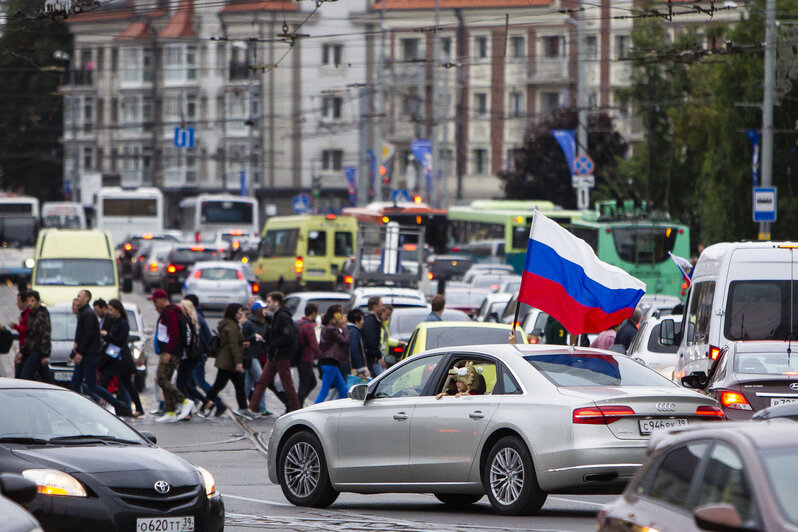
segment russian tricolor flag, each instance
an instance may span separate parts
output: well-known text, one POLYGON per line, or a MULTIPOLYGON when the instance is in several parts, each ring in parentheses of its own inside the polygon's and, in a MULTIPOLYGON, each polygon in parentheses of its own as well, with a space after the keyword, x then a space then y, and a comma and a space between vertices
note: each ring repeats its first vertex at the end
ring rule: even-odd
POLYGON ((558 224, 536 211, 530 232, 526 258, 518 300, 541 310, 555 318, 572 334, 598 333, 618 324, 632 314, 638 302, 645 292, 645 284, 619 268, 600 261, 591 248, 586 242, 576 237, 558 224))

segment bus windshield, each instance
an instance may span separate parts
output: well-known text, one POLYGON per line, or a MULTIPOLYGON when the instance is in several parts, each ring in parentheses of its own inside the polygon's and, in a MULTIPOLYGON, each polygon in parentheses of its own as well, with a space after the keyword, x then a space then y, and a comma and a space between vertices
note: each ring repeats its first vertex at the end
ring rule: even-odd
POLYGON ((669 260, 668 252, 673 250, 678 231, 671 228, 661 227, 615 227, 611 229, 616 251, 622 261, 637 264, 656 264, 669 260))
POLYGON ((53 286, 115 286, 114 270, 115 266, 114 261, 107 259, 40 259, 37 263, 35 284, 53 286))
POLYGON ((153 198, 105 198, 103 201, 103 215, 108 217, 113 216, 134 217, 138 216, 149 217, 157 216, 157 199, 153 198))
POLYGON ((27 247, 35 245, 37 234, 37 222, 35 217, 22 216, 20 217, 0 217, 0 239, 3 247, 27 247))
POLYGON ((230 201, 203 201, 201 208, 201 218, 200 222, 203 224, 253 224, 253 217, 254 205, 248 202, 230 201))

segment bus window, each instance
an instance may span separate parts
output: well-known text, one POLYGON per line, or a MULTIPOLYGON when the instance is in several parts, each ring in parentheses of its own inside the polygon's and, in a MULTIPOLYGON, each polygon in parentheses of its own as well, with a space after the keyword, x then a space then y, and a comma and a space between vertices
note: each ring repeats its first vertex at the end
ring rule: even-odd
POLYGON ((529 236, 530 232, 529 228, 524 226, 513 226, 512 241, 512 249, 519 250, 523 250, 527 249, 529 240, 529 236))
POLYGON ((200 222, 203 224, 253 224, 253 212, 255 207, 252 203, 248 202, 218 201, 203 201, 201 208, 201 218, 200 222))
POLYGON ((4 218, 0 217, 0 241, 4 247, 10 246, 13 247, 25 247, 34 246, 37 235, 37 224, 35 218, 31 217, 14 217, 4 218))
POLYGON ((308 234, 307 252, 308 256, 326 256, 326 231, 310 231, 308 234))
POLYGON ((617 227, 612 229, 612 233, 616 250, 621 260, 632 263, 653 264, 664 262, 669 258, 668 252, 673 250, 678 231, 661 227, 617 227))
POLYGON ((568 226, 567 229, 575 236, 583 240, 597 253, 598 230, 594 228, 589 228, 573 226, 568 226))
POLYGON ((260 248, 260 255, 263 257, 285 257, 294 256, 297 250, 296 248, 299 230, 297 229, 277 229, 267 231, 260 248))
POLYGON ((157 202, 156 198, 148 199, 143 198, 129 199, 105 198, 103 201, 103 216, 157 216, 157 202))
POLYGON ((353 245, 353 237, 352 232, 336 231, 334 236, 335 240, 334 245, 334 252, 335 256, 344 257, 350 256, 354 254, 353 245))

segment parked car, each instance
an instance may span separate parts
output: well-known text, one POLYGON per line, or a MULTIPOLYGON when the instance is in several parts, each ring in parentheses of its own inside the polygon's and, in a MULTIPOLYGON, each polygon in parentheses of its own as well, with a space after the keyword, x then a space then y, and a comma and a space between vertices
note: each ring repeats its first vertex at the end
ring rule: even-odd
POLYGON ((319 323, 322 315, 326 312, 328 308, 334 304, 340 304, 346 307, 351 297, 350 293, 330 291, 330 292, 313 291, 307 292, 296 292, 286 295, 284 302, 284 306, 291 312, 295 322, 304 317, 306 305, 311 302, 317 305, 319 309, 319 315, 318 319, 319 323))
POLYGON ((140 276, 145 293, 153 288, 162 286, 166 274, 166 270, 168 263, 168 257, 173 247, 173 244, 165 243, 158 243, 148 246, 146 253, 146 262, 142 267, 140 276))
MULTIPOLYGON (((71 303, 62 303, 48 308, 51 321, 51 340, 52 344, 49 368, 55 382, 68 387, 71 380, 74 367, 68 360, 73 348, 77 319, 71 308, 71 303)), ((144 328, 142 315, 138 306, 132 303, 125 302, 123 305, 128 315, 128 321, 130 326, 129 341, 129 347, 137 369, 134 382, 139 392, 145 389, 148 371, 147 364, 152 342, 149 341, 153 331, 144 328)))
POLYGON ((508 302, 512 296, 508 293, 494 293, 486 296, 475 316, 475 321, 492 322, 498 322, 501 315, 508 302))
POLYGON ((28 502, 34 498, 38 489, 35 483, 19 474, 11 473, 0 473, 0 516, 2 516, 2 529, 6 532, 43 532, 37 519, 21 505, 28 502))
POLYGON ((234 261, 202 261, 194 264, 187 277, 183 289, 184 294, 194 294, 199 298, 201 309, 223 309, 231 302, 239 303, 246 308, 250 298, 259 290, 257 280, 249 265, 234 261))
MULTIPOLYGON (((155 242, 170 242, 175 243, 179 240, 172 235, 162 234, 145 233, 139 234, 129 235, 124 241, 117 246, 117 260, 121 275, 132 275, 137 279, 136 256, 142 247, 155 242)), ((140 275, 141 270, 137 269, 140 275)))
POLYGON ((791 403, 778 404, 758 411, 751 417, 755 421, 784 420, 798 421, 798 402, 791 403))
POLYGON ((742 342, 727 343, 711 368, 709 376, 698 371, 682 378, 681 382, 686 386, 698 389, 720 402, 728 418, 734 420, 746 420, 751 418, 755 412, 768 407, 784 404, 798 402, 798 357, 791 356, 791 346, 789 342, 768 341, 758 341, 742 342))
POLYGON ((445 295, 446 303, 446 308, 459 310, 465 313, 472 318, 476 316, 485 298, 492 293, 490 289, 468 288, 447 288, 445 295))
POLYGON ((516 294, 519 292, 521 283, 521 276, 515 275, 507 275, 499 278, 499 283, 498 293, 516 294))
POLYGON ((488 274, 493 275, 514 275, 515 271, 511 265, 505 264, 479 263, 477 264, 473 264, 463 276, 462 281, 466 283, 471 283, 474 277, 478 275, 484 275, 488 274))
MULTIPOLYGON (((417 325, 402 354, 402 358, 407 358, 428 350, 447 346, 451 347, 471 345, 506 344, 512 329, 510 325, 492 323, 472 322, 464 322, 460 321, 454 322, 441 321, 437 322, 422 322, 417 325)), ((516 327, 516 337, 519 344, 526 344, 527 340, 520 328, 516 327)))
POLYGON ((520 287, 520 276, 505 274, 481 274, 473 277, 471 283, 472 288, 489 290, 493 293, 499 292, 503 282, 507 279, 504 278, 511 278, 513 282, 517 280, 520 287))
POLYGON ((545 334, 545 329, 549 315, 546 313, 536 308, 531 308, 521 323, 521 328, 523 329, 529 343, 546 343, 545 334))
POLYGON ((431 258, 429 272, 431 275, 430 279, 434 284, 440 280, 449 281, 460 280, 465 273, 472 267, 473 261, 465 255, 454 254, 452 255, 437 255, 431 258))
MULTIPOLYGON (((408 307, 406 308, 398 308, 393 311, 388 327, 389 331, 388 349, 391 355, 396 359, 400 359, 407 343, 418 325, 428 317, 430 312, 427 308, 417 307, 408 307)), ((464 313, 458 310, 445 308, 442 315, 442 319, 446 322, 458 321, 461 322, 469 321, 469 317, 464 313)))
POLYGON ((224 524, 224 504, 210 471, 192 465, 178 456, 156 446, 154 434, 137 431, 87 398, 66 389, 37 382, 0 378, 0 471, 20 474, 37 484, 38 493, 23 506, 39 520, 44 530, 159 530, 185 530, 222 531, 224 524))
POLYGON ((598 515, 598 531, 603 532, 625 532, 635 530, 648 530, 688 532, 709 530, 722 531, 798 531, 798 513, 794 502, 798 499, 798 486, 795 482, 795 456, 798 451, 798 426, 792 423, 724 423, 699 425, 651 438, 651 454, 619 498, 602 509, 598 515))
POLYGON ((161 278, 161 287, 169 293, 180 293, 186 280, 189 271, 196 262, 205 261, 212 261, 220 259, 218 250, 214 247, 197 244, 178 244, 169 253, 167 257, 167 264, 166 269, 161 278))
POLYGON ((665 315, 661 317, 650 317, 641 322, 638 330, 627 351, 627 355, 659 372, 667 378, 672 379, 674 371, 678 358, 678 346, 662 344, 660 337, 661 322, 665 319, 672 319, 679 327, 681 323, 681 316, 665 315))
POLYGON ((644 460, 651 431, 724 417, 716 401, 679 386, 623 355, 593 349, 505 344, 501 345, 444 347, 407 358, 369 382, 351 387, 347 399, 322 403, 278 417, 269 440, 268 471, 271 482, 279 483, 287 500, 297 506, 326 507, 333 503, 342 490, 359 493, 410 492, 433 493, 442 503, 458 507, 474 503, 486 494, 496 512, 509 515, 538 512, 550 493, 615 493, 627 483, 644 460), (450 371, 470 373, 475 393, 435 398, 448 389, 450 371))
POLYGON ((380 296, 383 304, 391 304, 394 308, 407 307, 428 307, 426 299, 420 290, 409 288, 402 288, 387 286, 376 286, 372 287, 360 287, 353 290, 347 309, 359 308, 363 309, 367 308, 368 299, 373 296, 380 296))

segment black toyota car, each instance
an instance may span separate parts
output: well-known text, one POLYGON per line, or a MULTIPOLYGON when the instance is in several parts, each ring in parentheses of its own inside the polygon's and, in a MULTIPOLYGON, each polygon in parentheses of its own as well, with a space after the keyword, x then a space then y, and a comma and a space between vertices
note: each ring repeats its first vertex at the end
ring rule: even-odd
POLYGON ((155 445, 155 437, 148 433, 140 433, 96 404, 69 390, 36 382, 0 378, 0 472, 18 473, 38 484, 38 493, 25 506, 48 532, 163 530, 172 531, 221 531, 224 524, 224 504, 210 473, 155 445))

